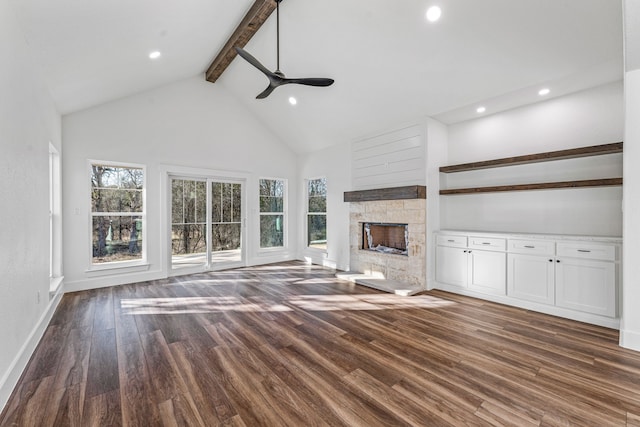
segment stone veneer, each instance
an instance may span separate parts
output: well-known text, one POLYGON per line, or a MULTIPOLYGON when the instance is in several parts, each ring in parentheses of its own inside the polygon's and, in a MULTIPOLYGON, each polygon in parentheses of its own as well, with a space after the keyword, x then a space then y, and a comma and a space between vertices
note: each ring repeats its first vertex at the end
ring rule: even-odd
POLYGON ((409 200, 391 200, 356 202, 350 202, 350 270, 391 280, 395 280, 426 288, 426 199, 411 199, 409 200), (385 254, 372 251, 362 250, 362 224, 365 222, 404 223, 408 224, 409 239, 408 256, 403 255, 385 254))

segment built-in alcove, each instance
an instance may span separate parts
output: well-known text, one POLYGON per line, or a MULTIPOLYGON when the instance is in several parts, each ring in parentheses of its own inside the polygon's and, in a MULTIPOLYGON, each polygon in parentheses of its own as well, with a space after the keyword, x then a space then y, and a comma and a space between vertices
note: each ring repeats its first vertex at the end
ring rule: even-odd
POLYGON ((364 222, 362 225, 362 249, 365 250, 379 252, 385 254, 392 254, 408 256, 409 236, 408 224, 388 223, 364 222))

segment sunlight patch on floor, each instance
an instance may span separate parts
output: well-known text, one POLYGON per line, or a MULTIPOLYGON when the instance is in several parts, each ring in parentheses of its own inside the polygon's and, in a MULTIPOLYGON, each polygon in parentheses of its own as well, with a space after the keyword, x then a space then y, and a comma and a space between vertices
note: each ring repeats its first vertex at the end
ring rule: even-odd
POLYGON ((151 298, 125 299, 121 300, 121 307, 123 314, 130 315, 161 314, 189 314, 223 312, 275 312, 292 311, 293 309, 284 305, 274 302, 263 302, 259 303, 245 302, 236 297, 173 297, 171 298, 151 298))
POLYGON ((431 296, 425 295, 406 297, 384 294, 360 294, 356 295, 302 295, 294 297, 288 299, 287 302, 308 311, 336 311, 343 310, 347 311, 360 310, 389 310, 393 309, 440 308, 447 306, 455 305, 455 302, 431 296))
POLYGON ((383 294, 361 294, 355 295, 338 294, 334 295, 302 295, 291 297, 281 303, 264 299, 241 299, 237 297, 178 297, 125 299, 121 300, 121 310, 124 315, 171 314, 187 314, 229 312, 280 312, 293 311, 292 306, 309 311, 367 311, 426 308, 431 309, 454 305, 454 302, 431 296, 426 295, 407 297, 383 294))
POLYGON ((257 279, 245 278, 235 278, 231 276, 227 278, 222 278, 212 279, 207 277, 200 279, 189 279, 185 280, 178 277, 176 280, 178 282, 183 286, 193 285, 210 286, 225 286, 243 284, 249 283, 254 285, 257 281, 257 279))

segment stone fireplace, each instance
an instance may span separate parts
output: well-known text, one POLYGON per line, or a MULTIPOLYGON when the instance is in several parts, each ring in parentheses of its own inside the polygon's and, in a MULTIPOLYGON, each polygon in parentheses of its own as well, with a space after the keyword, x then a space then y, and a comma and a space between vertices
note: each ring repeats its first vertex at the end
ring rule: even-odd
MULTIPOLYGON (((426 289, 426 201, 424 196, 420 197, 426 191, 425 187, 416 186, 419 190, 417 197, 388 200, 389 199, 378 200, 374 197, 359 197, 367 200, 348 200, 347 194, 369 192, 372 196, 377 190, 370 190, 359 192, 345 193, 345 201, 350 201, 350 273, 356 282, 369 286, 373 279, 376 288, 398 293, 398 288, 403 288, 403 294, 409 295, 426 289), (376 249, 379 245, 382 250, 371 250, 372 244, 376 249)), ((399 187, 399 189, 405 189, 410 187, 399 187)))

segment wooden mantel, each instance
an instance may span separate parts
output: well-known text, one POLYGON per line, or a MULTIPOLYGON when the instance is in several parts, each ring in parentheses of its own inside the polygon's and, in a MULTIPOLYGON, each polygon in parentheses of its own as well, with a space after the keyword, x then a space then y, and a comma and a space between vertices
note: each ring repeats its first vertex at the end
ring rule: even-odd
POLYGON ((417 199, 426 199, 426 186, 416 185, 412 186, 407 186, 356 191, 344 192, 344 202, 360 202, 369 201, 392 200, 417 199))

